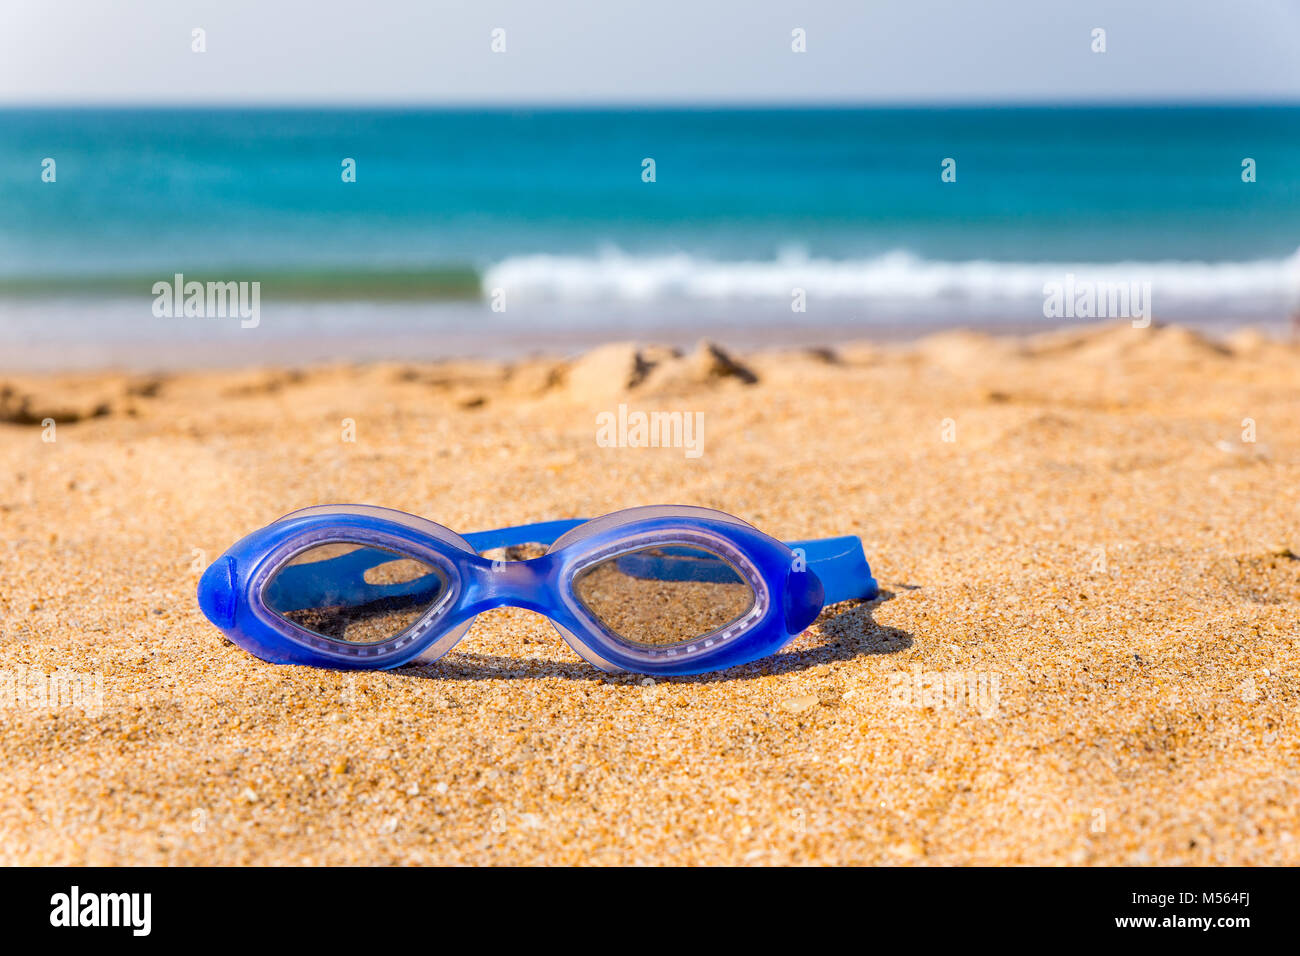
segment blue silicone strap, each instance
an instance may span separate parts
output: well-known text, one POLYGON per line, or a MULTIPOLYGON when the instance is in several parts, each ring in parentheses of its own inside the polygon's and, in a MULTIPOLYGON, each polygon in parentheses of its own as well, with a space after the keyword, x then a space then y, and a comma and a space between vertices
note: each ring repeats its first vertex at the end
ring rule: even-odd
POLYGON ((858 536, 842 536, 831 538, 789 542, 786 545, 797 552, 802 551, 808 568, 815 573, 822 583, 825 592, 824 603, 829 604, 852 599, 872 600, 879 596, 879 589, 866 558, 861 540, 858 536))

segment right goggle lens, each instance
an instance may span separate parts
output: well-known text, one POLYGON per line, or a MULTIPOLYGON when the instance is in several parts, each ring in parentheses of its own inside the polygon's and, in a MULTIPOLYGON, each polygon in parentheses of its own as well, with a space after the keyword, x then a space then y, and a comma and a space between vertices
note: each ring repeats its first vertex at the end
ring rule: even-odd
POLYGON ((753 610, 756 598, 753 589, 727 560, 706 549, 689 545, 669 544, 633 550, 609 558, 582 570, 574 579, 573 592, 583 604, 611 632, 626 643, 637 646, 662 648, 692 642, 727 627, 753 610))

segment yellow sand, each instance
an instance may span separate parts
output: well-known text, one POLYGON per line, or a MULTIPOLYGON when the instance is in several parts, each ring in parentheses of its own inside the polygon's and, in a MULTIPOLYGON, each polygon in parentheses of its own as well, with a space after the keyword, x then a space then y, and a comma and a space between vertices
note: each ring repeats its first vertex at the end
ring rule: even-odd
POLYGON ((1300 622, 1300 350, 1246 334, 1221 347, 1185 330, 1113 326, 1012 341, 949 333, 906 347, 735 356, 607 346, 573 363, 549 359, 136 376, 8 377, 0 398, 0 627, 0 748, 0 863, 1300 863, 1297 721, 1300 622), (542 617, 510 609, 486 614, 455 652, 429 668, 353 674, 267 665, 220 639, 193 601, 198 572, 238 537, 299 506, 360 501, 406 509, 464 531, 662 502, 723 508, 780 537, 860 533, 888 599, 836 606, 779 657, 714 677, 657 680, 600 674, 574 656, 542 617), (628 409, 703 412, 703 455, 689 460, 682 449, 597 447, 596 414, 628 409), (53 676, 59 707, 17 699, 15 685, 49 688, 53 676))
POLYGON ((738 620, 754 607, 754 591, 736 576, 733 582, 677 580, 638 575, 621 570, 616 561, 609 561, 583 572, 574 579, 574 594, 614 634, 635 645, 662 646, 689 644, 738 620))

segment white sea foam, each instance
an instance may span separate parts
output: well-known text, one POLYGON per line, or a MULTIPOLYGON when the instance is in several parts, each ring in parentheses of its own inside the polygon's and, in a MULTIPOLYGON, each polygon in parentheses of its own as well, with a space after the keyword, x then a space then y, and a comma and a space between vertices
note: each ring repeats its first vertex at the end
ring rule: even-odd
POLYGON ((636 256, 611 251, 592 256, 534 254, 509 257, 488 269, 483 276, 484 295, 502 288, 512 300, 575 302, 651 302, 667 300, 723 301, 765 299, 790 301, 796 289, 803 289, 809 299, 1011 303, 1041 301, 1048 283, 1062 283, 1067 275, 1100 285, 1151 282, 1158 309, 1161 302, 1257 300, 1300 303, 1300 251, 1287 258, 1239 262, 1129 261, 1108 263, 959 261, 928 261, 902 251, 871 258, 834 260, 789 254, 765 261, 731 261, 699 258, 690 255, 636 256))

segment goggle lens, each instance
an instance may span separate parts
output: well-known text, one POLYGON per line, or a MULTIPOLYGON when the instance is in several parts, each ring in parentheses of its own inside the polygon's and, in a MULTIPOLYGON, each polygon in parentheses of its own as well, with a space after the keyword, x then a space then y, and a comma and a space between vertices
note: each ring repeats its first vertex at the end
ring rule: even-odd
POLYGON ((343 644, 379 644, 393 640, 417 623, 442 596, 448 581, 443 571, 403 554, 369 545, 344 542, 332 542, 309 547, 285 563, 269 580, 262 595, 265 608, 313 634, 343 644))
POLYGON ((723 629, 747 615, 756 603, 753 589, 727 560, 703 548, 683 545, 663 545, 634 550, 611 557, 581 571, 574 579, 573 592, 588 610, 612 633, 630 645, 661 648, 689 643, 723 629))

